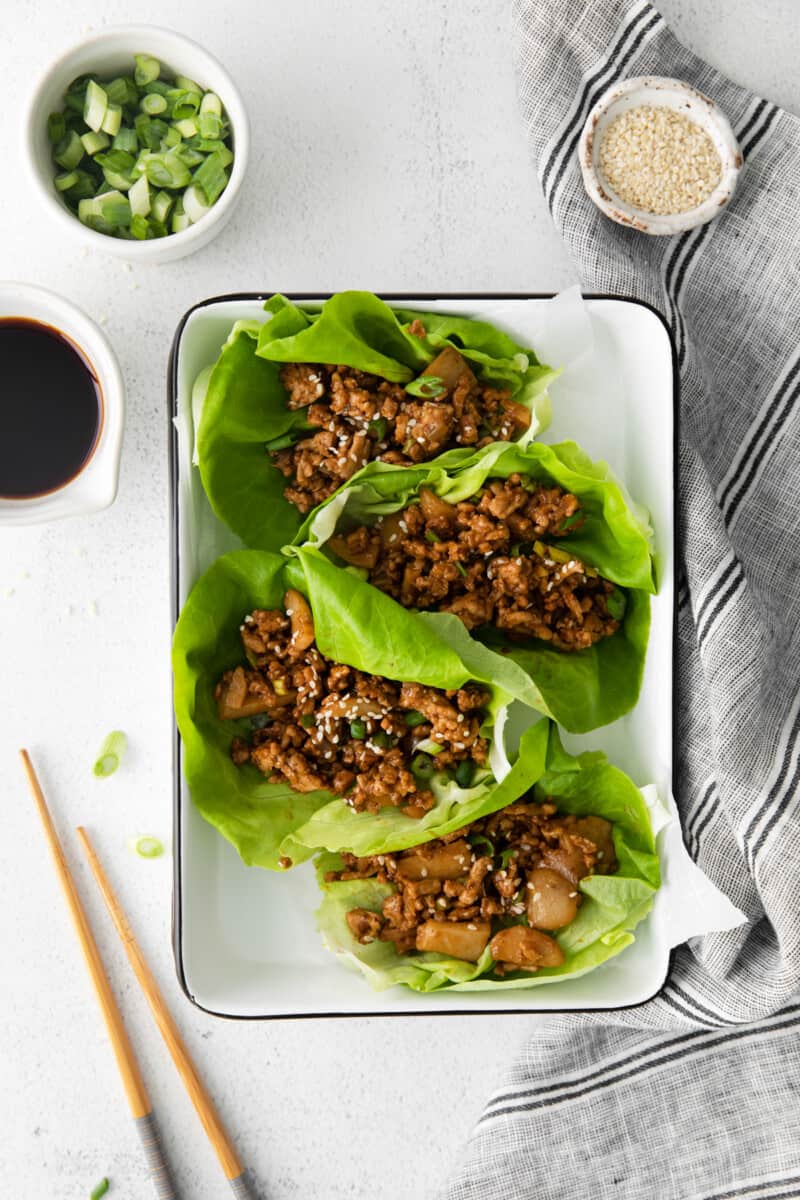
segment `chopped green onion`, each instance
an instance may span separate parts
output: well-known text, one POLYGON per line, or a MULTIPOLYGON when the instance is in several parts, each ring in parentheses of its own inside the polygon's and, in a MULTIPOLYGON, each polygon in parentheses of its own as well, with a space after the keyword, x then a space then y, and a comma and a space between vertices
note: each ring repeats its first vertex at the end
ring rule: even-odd
POLYGON ((195 120, 187 117, 180 120, 175 121, 172 128, 177 131, 181 138, 190 138, 196 135, 198 131, 198 126, 195 120))
POLYGON ((131 218, 130 231, 133 238, 137 240, 147 240, 151 237, 150 227, 147 218, 144 214, 134 213, 131 218))
POLYGON ((305 728, 312 728, 315 724, 315 719, 313 714, 303 714, 300 718, 300 724, 305 728))
POLYGON ((80 162, 84 156, 84 147, 81 139, 74 130, 70 130, 60 142, 55 146, 54 161, 66 170, 73 170, 80 162))
POLYGON ((104 739, 93 767, 93 774, 99 778, 106 778, 113 774, 117 769, 126 751, 127 745, 126 735, 120 731, 113 731, 104 739))
POLYGON ((272 453, 292 446, 294 441, 293 435, 289 434, 285 434, 277 437, 265 443, 265 449, 270 453, 272 453))
POLYGON ((174 198, 164 191, 159 191, 152 199, 151 205, 153 218, 160 223, 165 223, 174 203, 174 198))
POLYGON ((121 107, 137 105, 139 97, 138 90, 132 78, 128 77, 118 77, 104 85, 109 104, 117 105, 121 107))
POLYGON ((148 181, 146 176, 142 176, 133 183, 128 192, 128 201, 130 205, 133 216, 138 216, 147 217, 151 209, 151 201, 148 181))
POLYGON ((432 544, 437 544, 441 543, 442 539, 432 530, 426 530, 424 536, 427 541, 432 544))
POLYGON ((228 179, 225 169, 218 154, 214 153, 207 156, 204 161, 194 173, 193 180, 196 187, 200 188, 205 197, 206 204, 210 206, 214 204, 226 186, 228 179))
POLYGON ((212 92, 206 92, 203 97, 201 102, 200 109, 200 114, 213 114, 221 117, 222 113, 222 104, 219 96, 212 92))
POLYGON ((190 182, 191 176, 189 169, 173 151, 158 154, 152 153, 148 155, 145 161, 145 172, 150 183, 160 188, 169 187, 175 188, 184 186, 190 182))
POLYGON ((180 133, 174 126, 170 126, 161 139, 161 150, 175 149, 182 146, 182 139, 180 133))
POLYGON ((510 551, 510 555, 512 558, 516 558, 520 556, 521 550, 521 544, 518 542, 511 546, 510 551))
POLYGON ((125 127, 120 129, 118 133, 114 135, 112 145, 113 149, 123 151, 133 155, 137 155, 139 148, 138 138, 135 129, 129 127, 125 127))
POLYGON ((428 755, 424 753, 417 753, 412 760, 411 765, 412 771, 423 780, 430 778, 433 774, 435 770, 435 764, 432 758, 428 755))
POLYGON ((156 151, 160 148, 161 140, 161 135, 154 127, 155 123, 147 114, 139 113, 134 120, 134 128, 140 143, 147 149, 151 151, 156 151))
POLYGON ((167 108, 170 106, 169 98, 175 89, 171 85, 160 79, 156 79, 145 85, 143 90, 147 94, 157 94, 167 99, 167 108))
POLYGON ((54 145, 62 140, 66 134, 66 123, 63 113, 59 112, 49 114, 47 125, 48 137, 50 141, 54 145))
POLYGON ((172 103, 172 116, 177 120, 194 117, 198 112, 201 101, 200 91, 176 88, 170 90, 169 97, 172 103))
POLYGON ((142 858, 156 858, 161 857, 164 853, 164 846, 160 839, 153 836, 140 836, 130 840, 129 844, 131 849, 142 858))
MULTIPOLYGON (((191 168, 199 166, 204 160, 204 154, 183 142, 178 145, 176 152, 185 165, 191 168)), ((179 137, 177 130, 172 131, 179 137)))
POLYGON ((382 417, 371 420, 367 427, 367 434, 379 441, 383 440, 388 430, 388 420, 382 417))
POLYGON ((464 760, 458 764, 455 773, 455 782, 462 788, 468 788, 472 781, 474 773, 474 765, 472 761, 468 760, 464 760))
POLYGON ((122 118, 122 110, 121 106, 109 103, 107 107, 104 119, 102 123, 102 131, 114 137, 120 130, 122 118))
POLYGON ((488 838, 483 835, 477 834, 468 838, 469 842, 472 848, 480 853, 493 857, 495 856, 495 849, 494 845, 488 838), (481 851, 480 846, 486 846, 485 851, 481 851))
POLYGON ((151 116, 156 116, 166 112, 168 106, 165 97, 156 93, 148 93, 143 96, 140 102, 140 107, 143 112, 151 116))
POLYGON ((73 171, 57 175, 54 180, 57 191, 62 192, 66 191, 74 187, 79 181, 79 176, 77 171, 73 171))
POLYGON ((506 869, 511 859, 517 856, 519 848, 513 847, 512 848, 508 848, 501 853, 501 863, 502 869, 506 869))
POLYGON ((198 126, 201 137, 208 139, 219 139, 222 129, 222 120, 220 116, 214 113, 201 111, 198 120, 198 126))
POLYGON ((108 1191, 110 1186, 109 1181, 105 1176, 92 1190, 90 1194, 89 1200, 100 1200, 108 1191))
POLYGON ((457 569, 463 578, 468 578, 468 572, 461 562, 456 562, 455 565, 457 569))
POLYGON ((134 57, 135 65, 134 79, 137 86, 142 87, 158 79, 161 71, 161 66, 159 60, 151 56, 137 53, 134 57))
POLYGON ((349 728, 351 737, 356 740, 365 740, 367 732, 365 721, 361 720, 354 720, 350 722, 349 728))
POLYGON ((85 97, 83 113, 85 123, 95 132, 99 132, 105 119, 108 101, 106 93, 102 87, 93 80, 90 80, 87 86, 85 97))
POLYGON ((561 522, 560 529, 563 531, 572 529, 583 522, 584 515, 580 510, 575 512, 561 522))
POLYGON ((190 221, 194 223, 199 220, 209 211, 210 205, 205 203, 202 193, 198 187, 194 184, 187 188, 183 195, 184 210, 190 221))
POLYGON ((410 395, 427 399, 434 399, 446 393, 447 389, 441 377, 422 375, 405 386, 405 391, 410 395))
POLYGON ((409 728, 413 728, 427 722, 428 718, 422 713, 413 709, 405 715, 404 722, 409 728))
POLYGON ((378 748, 387 749, 394 745, 394 740, 385 730, 378 730, 370 739, 378 748))
POLYGON ((178 233, 183 231, 189 227, 191 222, 188 216, 183 212, 177 212, 173 214, 172 221, 172 233, 178 233))
POLYGON ((69 190, 68 196, 69 200, 73 202, 94 196, 96 189, 96 180, 86 171, 79 169, 74 172, 77 178, 76 182, 69 190))
POLYGON ((105 150, 110 144, 110 137, 104 132, 89 132, 82 135, 80 139, 86 153, 93 157, 99 152, 105 150))

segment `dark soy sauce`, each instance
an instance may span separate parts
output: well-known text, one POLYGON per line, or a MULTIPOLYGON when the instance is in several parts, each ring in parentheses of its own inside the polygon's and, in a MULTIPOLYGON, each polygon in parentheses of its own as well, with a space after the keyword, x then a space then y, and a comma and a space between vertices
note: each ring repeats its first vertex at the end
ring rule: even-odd
POLYGON ((74 343, 53 327, 25 318, 0 318, 0 498, 31 498, 57 490, 76 476, 91 457, 102 421, 102 395, 94 369, 74 343))

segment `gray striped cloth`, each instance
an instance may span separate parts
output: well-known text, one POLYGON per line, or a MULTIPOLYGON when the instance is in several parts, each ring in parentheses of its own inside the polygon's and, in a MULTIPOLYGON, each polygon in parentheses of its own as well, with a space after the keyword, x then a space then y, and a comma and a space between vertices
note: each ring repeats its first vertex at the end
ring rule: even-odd
POLYGON ((664 313, 675 336, 681 378, 679 473, 680 561, 677 673, 677 798, 687 845, 701 867, 749 918, 740 928, 695 939, 677 951, 669 981, 660 997, 637 1009, 603 1015, 558 1017, 537 1032, 488 1105, 443 1195, 448 1200, 574 1200, 782 1200, 800 1194, 800 541, 800 120, 732 83, 680 45, 647 0, 515 0, 518 72, 524 118, 546 201, 578 268, 584 289, 640 297, 664 313), (584 193, 575 154, 585 115, 609 85, 627 76, 675 75, 715 98, 731 120, 746 159, 737 194, 721 220, 673 238, 653 238, 610 223, 584 193))

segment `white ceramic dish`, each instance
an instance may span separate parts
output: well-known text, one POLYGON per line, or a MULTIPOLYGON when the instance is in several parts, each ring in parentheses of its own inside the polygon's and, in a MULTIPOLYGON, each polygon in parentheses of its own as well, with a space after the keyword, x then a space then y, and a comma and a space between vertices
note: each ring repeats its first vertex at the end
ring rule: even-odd
POLYGON ((204 246, 225 227, 238 201, 249 155, 249 123, 244 103, 236 85, 219 61, 192 40, 171 30, 145 25, 131 25, 105 29, 66 51, 44 73, 31 97, 24 124, 24 156, 34 190, 51 219, 55 220, 68 236, 77 237, 96 250, 137 263, 171 262, 204 246), (219 95, 232 126, 234 159, 228 186, 208 213, 184 231, 162 238, 144 241, 117 239, 87 228, 72 214, 56 192, 53 181, 56 171, 47 134, 47 115, 62 109, 65 90, 76 77, 90 73, 106 80, 132 71, 134 53, 147 53, 159 59, 171 72, 183 74, 219 95))
POLYGON ((0 318, 24 318, 50 326, 62 333, 80 349, 95 371, 102 399, 101 424, 95 444, 85 465, 72 480, 52 492, 28 498, 0 498, 0 525, 26 525, 100 510, 111 504, 116 495, 124 424, 125 398, 123 379, 114 351, 102 330, 72 303, 45 289, 17 282, 1 282, 0 287, 0 318))
POLYGON ((689 85, 677 79, 657 76, 642 76, 628 79, 610 88, 589 113, 583 129, 578 149, 580 167, 587 192, 596 205, 614 221, 649 234, 667 236, 705 224, 721 214, 733 195, 743 160, 738 144, 727 117, 711 99, 689 85), (631 205, 620 197, 605 179, 599 164, 601 143, 610 123, 622 113, 642 105, 668 107, 692 120, 707 133, 720 157, 722 168, 720 180, 715 189, 703 203, 685 212, 670 214, 655 214, 631 205))
MULTIPOLYGON (((637 930, 635 945, 587 976, 528 991, 510 991, 495 995, 445 992, 422 995, 397 987, 375 993, 361 975, 349 971, 322 946, 313 915, 320 899, 310 863, 283 875, 244 866, 233 848, 195 811, 180 771, 180 746, 176 739, 174 946, 178 975, 189 999, 212 1014, 244 1018, 612 1009, 641 1003, 661 990, 668 968, 670 945, 655 911, 637 930)), ((672 772, 673 530, 673 417, 675 400, 671 341, 661 318, 643 304, 617 299, 590 299, 586 306, 605 385, 553 405, 557 413, 544 441, 575 437, 594 457, 608 460, 638 499, 648 507, 658 534, 657 559, 661 590, 653 603, 652 629, 641 699, 633 712, 605 729, 565 740, 570 749, 601 748, 639 784, 655 783, 663 796, 670 795, 672 772)), ((208 301, 189 311, 176 334, 170 371, 173 417, 173 579, 175 613, 198 576, 216 556, 237 544, 209 509, 197 471, 191 467, 191 386, 198 372, 214 361, 235 319, 264 317, 257 296, 208 301)), ((396 297, 403 306, 486 317, 532 345, 547 297, 445 298, 396 297)))

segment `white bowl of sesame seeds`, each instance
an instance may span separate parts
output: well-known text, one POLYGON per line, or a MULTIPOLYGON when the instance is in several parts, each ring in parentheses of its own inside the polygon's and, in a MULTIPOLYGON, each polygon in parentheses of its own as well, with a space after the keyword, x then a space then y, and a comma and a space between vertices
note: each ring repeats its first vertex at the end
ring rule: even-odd
POLYGON ((723 212, 735 189, 742 162, 741 152, 727 117, 710 98, 683 81, 659 76, 643 76, 626 80, 608 90, 591 111, 584 126, 579 145, 579 161, 587 193, 604 214, 616 222, 653 235, 672 235, 706 223, 723 212))

